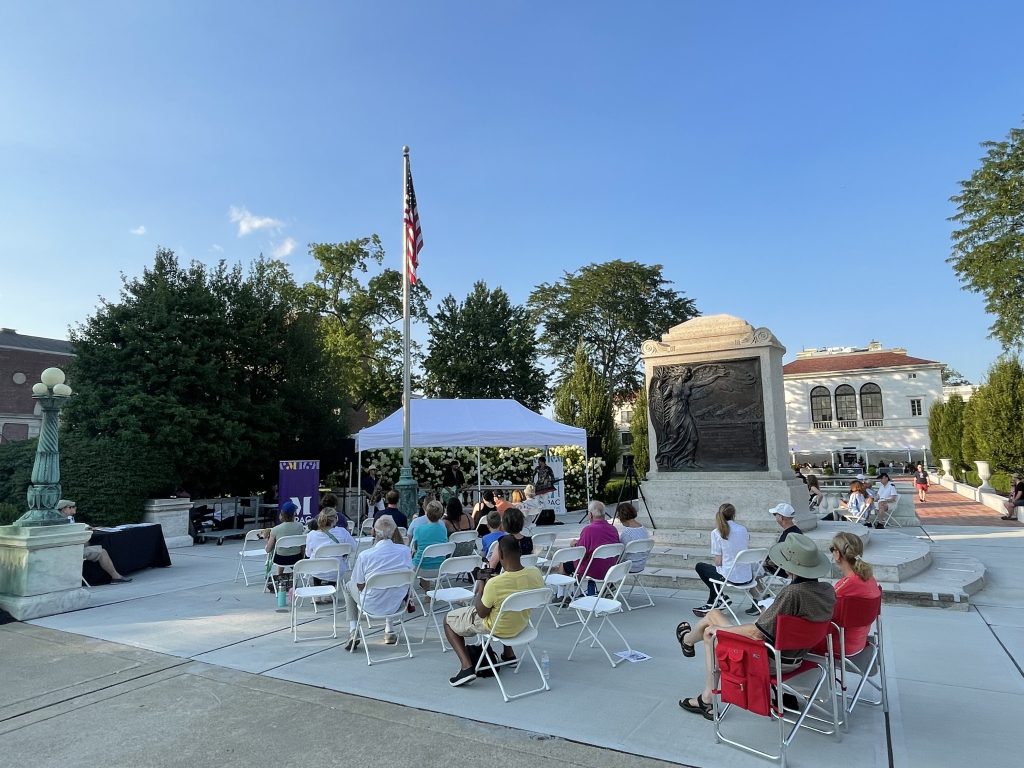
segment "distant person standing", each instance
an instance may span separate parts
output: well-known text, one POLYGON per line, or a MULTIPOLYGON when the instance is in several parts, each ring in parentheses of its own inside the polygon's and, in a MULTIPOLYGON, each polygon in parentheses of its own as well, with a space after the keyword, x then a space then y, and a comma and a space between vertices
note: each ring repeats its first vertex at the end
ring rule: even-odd
POLYGON ((919 501, 923 503, 927 501, 927 494, 929 482, 928 474, 921 463, 917 463, 914 475, 914 484, 918 494, 919 501))

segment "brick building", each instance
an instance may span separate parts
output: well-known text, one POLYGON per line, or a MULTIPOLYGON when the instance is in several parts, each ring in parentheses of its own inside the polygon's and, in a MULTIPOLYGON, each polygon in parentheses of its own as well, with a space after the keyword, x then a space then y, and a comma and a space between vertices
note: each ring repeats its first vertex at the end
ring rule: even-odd
POLYGON ((1 328, 0 333, 0 442, 20 440, 38 435, 41 424, 41 416, 32 397, 32 386, 39 381, 42 371, 49 367, 58 367, 65 371, 74 353, 73 345, 69 341, 22 335, 10 328, 1 328))

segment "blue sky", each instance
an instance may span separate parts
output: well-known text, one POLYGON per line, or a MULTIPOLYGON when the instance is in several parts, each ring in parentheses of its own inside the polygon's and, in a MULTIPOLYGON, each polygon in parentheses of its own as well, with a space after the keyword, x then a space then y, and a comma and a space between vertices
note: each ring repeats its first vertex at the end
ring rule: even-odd
POLYGON ((537 2, 103 2, 7 3, 0 6, 0 324, 29 334, 59 336, 94 310, 99 296, 116 298, 120 271, 138 275, 159 243, 185 259, 249 261, 260 252, 283 254, 300 280, 312 274, 306 244, 350 239, 378 232, 397 268, 401 211, 401 145, 410 144, 425 241, 420 273, 438 300, 449 291, 462 298, 478 278, 522 301, 534 285, 591 262, 619 258, 664 264, 666 275, 706 313, 727 312, 772 329, 792 353, 806 346, 861 345, 872 339, 954 365, 976 381, 998 354, 979 297, 961 291, 948 265, 950 196, 977 165, 982 140, 1003 138, 1024 116, 1023 4, 1015 2, 706 3, 537 2))

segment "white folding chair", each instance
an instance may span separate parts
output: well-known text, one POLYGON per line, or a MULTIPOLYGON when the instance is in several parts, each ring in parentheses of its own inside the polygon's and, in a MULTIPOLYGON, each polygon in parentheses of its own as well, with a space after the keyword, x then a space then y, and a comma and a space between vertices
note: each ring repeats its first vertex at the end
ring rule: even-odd
POLYGON ((654 547, 654 539, 641 539, 626 543, 622 557, 622 562, 630 562, 630 568, 628 576, 631 582, 629 590, 621 600, 629 611, 655 605, 653 597, 640 578, 644 573, 646 568, 646 561, 654 547), (629 598, 638 586, 647 601, 634 605, 629 602, 629 598), (643 555, 644 567, 637 571, 631 570, 635 562, 628 555, 643 555))
POLYGON ((436 587, 440 571, 433 575, 424 575, 423 562, 440 557, 447 559, 451 556, 455 549, 455 544, 448 542, 429 545, 424 548, 420 561, 415 567, 415 571, 411 586, 411 594, 424 615, 428 612, 417 590, 420 581, 424 581, 436 587))
POLYGON ((741 592, 747 595, 756 606, 758 601, 760 585, 758 580, 763 562, 768 554, 767 548, 753 548, 744 550, 737 554, 729 570, 722 579, 709 579, 710 583, 716 587, 716 595, 712 605, 712 609, 726 609, 738 624, 744 623, 734 611, 726 593, 729 590, 741 592), (749 566, 751 575, 749 579, 741 583, 734 583, 732 577, 738 566, 749 566))
POLYGON ((480 657, 474 669, 479 674, 484 667, 491 669, 505 702, 550 689, 539 662, 536 657, 531 644, 537 639, 539 620, 535 624, 532 617, 532 610, 548 605, 552 593, 546 586, 541 588, 514 593, 504 599, 491 626, 498 627, 505 613, 529 611, 528 623, 517 635, 509 637, 498 637, 493 634, 493 630, 482 638, 480 657), (517 674, 524 658, 524 648, 533 663, 541 680, 541 687, 510 695, 507 691, 498 671, 500 667, 514 665, 513 673, 517 674), (518 649, 517 660, 495 663, 494 655, 488 651, 493 643, 499 643, 505 647, 518 649))
MULTIPOLYGON (((479 536, 475 530, 469 530, 465 531, 457 531, 450 534, 448 540, 451 543, 455 544, 458 551, 459 545, 463 544, 472 543, 474 552, 478 552, 479 548, 477 543, 479 536)), ((459 556, 467 556, 470 552, 466 552, 459 556)))
POLYGON ((399 527, 397 530, 402 541, 407 544, 409 543, 408 529, 405 527, 399 527))
POLYGON ((360 527, 360 536, 373 536, 373 528, 374 522, 372 517, 368 517, 364 519, 360 527))
MULTIPOLYGON (((331 558, 337 561, 339 568, 339 580, 334 583, 339 590, 344 589, 344 582, 347 576, 351 576, 351 571, 348 566, 349 557, 354 549, 350 543, 339 543, 326 544, 316 550, 315 559, 331 558)), ((303 576, 305 582, 302 586, 308 586, 308 576, 303 576)), ((315 613, 317 612, 316 601, 314 598, 313 604, 315 613)), ((326 580, 323 575, 315 574, 322 580, 326 580)))
MULTIPOLYGON (((570 589, 573 591, 566 598, 573 594, 576 586, 576 580, 574 576, 566 575, 556 570, 564 563, 577 561, 585 555, 587 550, 583 547, 578 546, 560 549, 553 553, 547 564, 547 570, 544 578, 545 584, 549 589, 550 595, 556 595, 558 589, 570 589)), ((552 611, 550 603, 551 597, 549 596, 549 603, 546 607, 547 613, 551 615, 556 628, 575 623, 577 621, 559 623, 556 613, 552 611)), ((567 604, 571 600, 555 598, 567 604)), ((559 604, 558 613, 562 613, 563 605, 559 604)))
MULTIPOLYGON (((265 585, 271 585, 276 595, 279 588, 276 576, 276 570, 279 566, 272 562, 280 550, 285 549, 304 548, 306 539, 305 535, 295 535, 293 536, 285 536, 275 541, 275 545, 273 553, 267 564, 266 578, 265 585)), ((282 573, 287 573, 292 572, 294 566, 280 566, 282 569, 282 573)))
POLYGON ((539 555, 535 554, 531 554, 529 555, 521 555, 521 559, 520 562, 523 567, 535 567, 538 565, 539 555))
POLYGON ((595 582, 596 595, 601 596, 604 592, 602 585, 603 579, 594 577, 589 574, 595 569, 595 561, 614 560, 617 564, 620 560, 624 551, 624 545, 620 543, 610 543, 596 547, 582 572, 574 574, 577 581, 577 586, 572 598, 584 595, 587 590, 586 581, 595 582))
POLYGON ((298 642, 297 623, 297 617, 299 604, 302 599, 309 598, 315 602, 316 598, 330 597, 332 608, 332 633, 328 635, 306 636, 302 640, 337 638, 337 586, 340 579, 340 565, 338 560, 334 558, 316 558, 300 560, 292 567, 294 583, 291 611, 291 626, 294 642, 298 642), (305 586, 299 586, 299 582, 304 579, 308 581, 314 575, 318 576, 333 570, 335 575, 335 585, 305 586))
POLYGON ((630 561, 623 561, 612 567, 601 582, 601 586, 597 595, 579 597, 570 603, 569 608, 576 611, 582 624, 580 632, 570 651, 568 659, 571 660, 574 652, 583 639, 584 633, 588 634, 591 641, 590 646, 596 645, 601 648, 613 668, 626 659, 613 658, 598 636, 607 624, 625 644, 625 650, 632 651, 630 644, 611 620, 610 616, 623 612, 623 604, 619 597, 628 574, 630 561), (591 626, 591 622, 600 618, 596 631, 591 626), (608 597, 598 596, 606 593, 608 597))
POLYGON ((402 600, 399 607, 393 614, 375 614, 365 608, 365 598, 371 590, 406 588, 408 590, 411 586, 414 572, 411 568, 376 573, 368 577, 356 603, 357 609, 356 621, 360 641, 365 651, 368 665, 406 658, 413 657, 411 645, 404 622, 408 597, 402 600), (393 655, 377 659, 372 659, 362 622, 364 618, 368 621, 372 619, 385 620, 391 619, 393 626, 397 624, 401 629, 407 649, 406 653, 393 655))
MULTIPOLYGON (((443 630, 439 622, 436 607, 438 602, 447 604, 447 610, 451 610, 455 604, 464 605, 471 603, 475 596, 473 591, 463 587, 454 586, 451 581, 457 576, 471 576, 472 572, 480 563, 479 557, 474 555, 451 557, 442 562, 435 583, 435 589, 425 591, 430 600, 428 615, 431 620, 441 642, 442 654, 448 649, 443 630)), ((425 622, 424 631, 420 642, 424 644, 430 627, 430 623, 425 622)))
POLYGON ((536 533, 531 536, 533 543, 534 553, 541 558, 548 558, 555 544, 557 533, 552 531, 543 531, 545 532, 536 533))
POLYGON ((242 575, 246 586, 250 586, 249 578, 252 574, 255 584, 260 582, 259 576, 263 576, 265 584, 267 554, 265 550, 265 542, 258 535, 262 532, 256 528, 247 532, 243 540, 242 548, 239 553, 239 559, 233 584, 237 582, 238 576, 242 575), (245 567, 246 563, 255 563, 261 568, 256 572, 247 572, 245 567), (257 542, 256 547, 249 547, 250 542, 257 542))
POLYGON ((841 515, 846 521, 856 523, 864 523, 868 521, 876 509, 874 501, 869 495, 859 510, 852 510, 848 508, 842 510, 841 515))
POLYGON ((898 495, 887 502, 887 509, 885 513, 885 518, 881 520, 881 511, 878 517, 883 528, 891 526, 900 528, 904 527, 902 522, 894 516, 898 507, 900 496, 898 495))

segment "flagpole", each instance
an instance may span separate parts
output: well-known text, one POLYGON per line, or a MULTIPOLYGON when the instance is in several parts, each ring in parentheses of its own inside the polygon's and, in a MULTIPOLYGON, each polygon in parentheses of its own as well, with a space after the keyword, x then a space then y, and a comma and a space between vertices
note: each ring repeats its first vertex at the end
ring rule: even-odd
POLYGON ((409 148, 406 144, 403 149, 402 203, 403 207, 402 244, 403 321, 403 460, 399 480, 396 487, 400 495, 399 507, 411 522, 416 510, 418 486, 412 474, 411 459, 411 368, 410 337, 411 333, 409 255, 410 245, 405 219, 406 201, 408 192, 409 166, 409 148))

